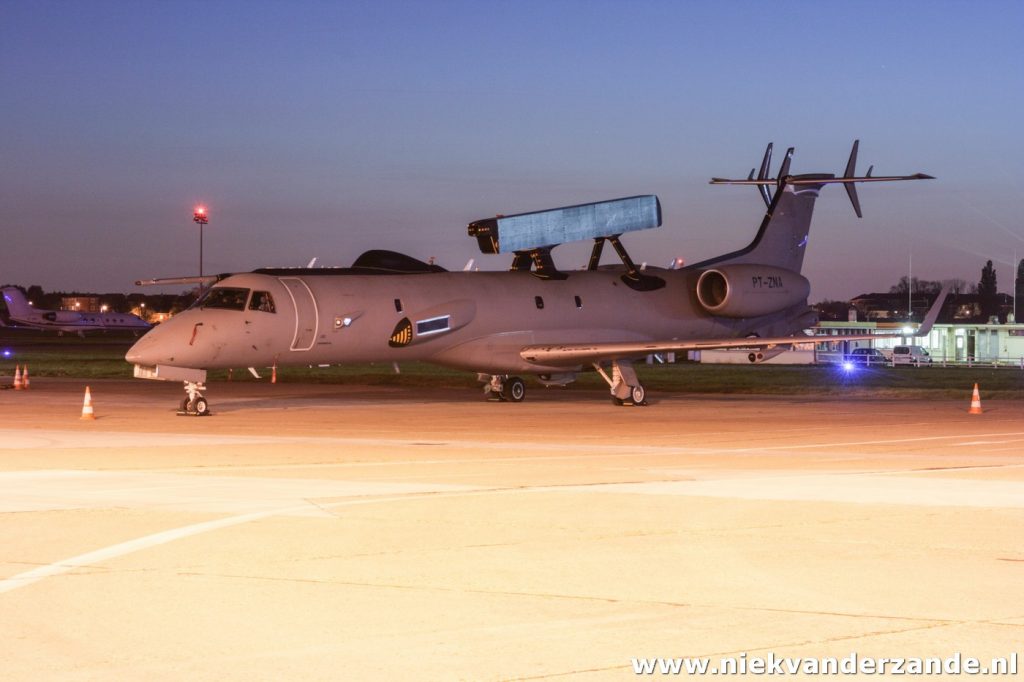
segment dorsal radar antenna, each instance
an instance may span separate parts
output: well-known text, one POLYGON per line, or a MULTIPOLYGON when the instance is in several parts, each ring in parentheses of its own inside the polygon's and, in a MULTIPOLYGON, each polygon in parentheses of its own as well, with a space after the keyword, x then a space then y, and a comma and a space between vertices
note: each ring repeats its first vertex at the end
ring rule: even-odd
POLYGON ((865 176, 856 176, 856 165, 859 146, 859 140, 855 140, 843 175, 839 177, 829 174, 790 175, 790 166, 794 148, 788 148, 776 177, 768 177, 773 144, 768 145, 759 171, 755 179, 753 169, 746 179, 711 178, 710 184, 752 185, 756 187, 770 210, 774 197, 788 185, 798 186, 807 185, 843 184, 856 214, 859 219, 863 216, 855 185, 859 182, 885 182, 911 180, 934 179, 934 176, 921 173, 897 176, 872 176, 873 166, 870 166, 865 176), (772 191, 773 185, 776 189, 772 191))

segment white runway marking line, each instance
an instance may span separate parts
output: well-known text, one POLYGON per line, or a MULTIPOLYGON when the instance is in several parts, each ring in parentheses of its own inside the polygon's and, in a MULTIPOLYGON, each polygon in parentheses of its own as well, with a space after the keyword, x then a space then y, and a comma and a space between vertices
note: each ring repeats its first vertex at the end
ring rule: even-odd
MULTIPOLYGON (((49 577, 60 575, 71 571, 142 550, 200 534, 278 515, 294 513, 307 508, 305 504, 240 515, 199 523, 159 532, 59 561, 24 572, 0 581, 0 594, 30 585, 49 577)), ((377 498, 367 498, 320 504, 321 508, 330 508, 429 498, 453 497, 496 492, 487 490, 470 490, 463 492, 421 493, 399 496, 388 496, 377 498)))
MULTIPOLYGON (((928 436, 909 438, 873 440, 863 441, 845 441, 792 445, 777 446, 751 447, 725 450, 729 452, 745 452, 769 450, 790 450, 816 448, 863 446, 868 445, 878 445, 901 444, 916 442, 939 441, 963 438, 962 434, 954 435, 928 436)), ((1000 433, 991 433, 973 434, 979 438, 1013 436, 1024 436, 1024 432, 1004 432, 1000 433)))
POLYGON ((478 488, 463 484, 381 481, 356 481, 295 478, 204 476, 133 471, 76 471, 49 470, 35 471, 0 472, 0 512, 44 511, 58 509, 88 509, 135 508, 237 515, 291 507, 312 499, 322 500, 461 491, 478 488))
MULTIPOLYGON (((958 507, 1024 509, 1024 483, 1015 481, 998 481, 963 479, 934 479, 904 475, 911 472, 892 472, 881 474, 819 474, 709 479, 596 484, 591 486, 575 486, 575 492, 597 492, 791 502, 800 501, 831 502, 843 504, 874 504, 953 508, 958 507)), ((565 486, 563 490, 573 490, 573 486, 565 486)))
POLYGON ((952 444, 955 446, 969 446, 988 445, 1024 442, 1024 439, 1016 438, 1018 439, 994 440, 984 440, 963 442, 952 444))
MULTIPOLYGON (((905 487, 916 479, 896 479, 870 475, 863 476, 861 486, 830 497, 821 497, 821 492, 835 482, 835 476, 810 475, 793 477, 746 478, 739 480, 718 480, 596 484, 584 485, 529 486, 513 488, 490 488, 440 492, 421 491, 400 495, 387 495, 316 504, 323 509, 390 502, 492 494, 556 492, 625 493, 722 497, 786 501, 801 500, 823 500, 847 503, 902 504, 936 506, 936 500, 943 500, 939 506, 1004 507, 1024 507, 1022 485, 1014 483, 973 482, 972 490, 962 490, 963 482, 956 482, 956 487, 915 486, 913 491, 905 487), (794 491, 791 486, 793 482, 810 483, 794 491), (784 484, 791 483, 788 490, 782 491, 784 484)), ((188 537, 278 515, 286 515, 306 510, 311 501, 302 504, 237 515, 160 532, 76 556, 22 573, 0 581, 0 593, 5 593, 73 570, 188 537)))
MULTIPOLYGON (((739 448, 710 446, 696 447, 684 445, 654 445, 585 443, 462 441, 436 441, 393 439, 319 437, 281 437, 225 436, 211 437, 161 433, 123 434, 115 431, 87 434, 90 438, 83 443, 84 434, 74 431, 47 431, 27 437, 24 431, 0 428, 0 449, 27 449, 100 447, 175 447, 183 445, 294 445, 298 444, 343 446, 410 447, 433 445, 456 449, 522 450, 526 448, 533 450, 585 451, 596 457, 600 453, 613 453, 617 456, 630 452, 652 454, 736 454, 821 448, 835 448, 945 441, 964 438, 964 434, 858 441, 838 441, 784 445, 758 445, 739 448)), ((552 459, 577 459, 572 456, 491 458, 483 460, 468 460, 490 462, 552 459)), ((1022 431, 972 434, 976 439, 1024 436, 1022 431)), ((363 466, 385 466, 417 462, 412 460, 399 462, 362 462, 363 466)), ((454 463, 467 460, 418 460, 422 463, 454 463)), ((1017 442, 1012 439, 1000 442, 1017 442)))

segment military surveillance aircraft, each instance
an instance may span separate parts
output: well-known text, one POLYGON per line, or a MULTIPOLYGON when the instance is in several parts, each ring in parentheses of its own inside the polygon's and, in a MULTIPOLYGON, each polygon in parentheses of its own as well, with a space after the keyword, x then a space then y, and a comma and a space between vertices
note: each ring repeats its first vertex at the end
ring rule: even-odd
POLYGON ((56 331, 60 334, 67 332, 75 332, 82 336, 87 331, 121 330, 142 331, 150 329, 151 325, 133 314, 102 312, 97 313, 59 310, 45 310, 32 307, 21 290, 15 287, 4 287, 2 291, 4 301, 7 307, 10 325, 56 331))
MULTIPOLYGON (((449 271, 391 251, 368 251, 349 268, 268 268, 221 277, 192 307, 147 333, 125 355, 140 378, 184 381, 186 394, 180 413, 208 414, 204 383, 209 369, 350 363, 422 361, 478 373, 489 397, 516 402, 524 400, 527 388, 520 375, 533 375, 543 385, 566 385, 582 371, 596 370, 607 382, 615 404, 646 405, 645 394, 632 362, 653 353, 723 348, 752 348, 748 358, 756 363, 812 338, 800 333, 816 322, 808 303, 809 281, 800 274, 815 200, 825 184, 843 183, 858 216, 862 215, 854 183, 928 179, 928 175, 855 176, 857 146, 855 142, 843 177, 826 174, 790 175, 791 147, 775 177, 769 177, 772 145, 768 145, 759 172, 741 180, 711 179, 711 183, 756 186, 768 208, 753 242, 743 249, 678 269, 637 268, 620 241, 622 233, 661 226, 661 207, 656 196, 648 195, 475 221, 468 228, 484 253, 513 253, 511 271, 449 271), (558 270, 551 250, 563 242, 593 239, 593 250, 586 270, 558 270), (599 262, 606 241, 614 248, 622 264, 602 267, 599 262)), ((937 312, 937 304, 918 333, 926 333, 937 312)), ((189 277, 138 283, 180 283, 189 277)), ((871 338, 830 336, 829 341, 871 338)))

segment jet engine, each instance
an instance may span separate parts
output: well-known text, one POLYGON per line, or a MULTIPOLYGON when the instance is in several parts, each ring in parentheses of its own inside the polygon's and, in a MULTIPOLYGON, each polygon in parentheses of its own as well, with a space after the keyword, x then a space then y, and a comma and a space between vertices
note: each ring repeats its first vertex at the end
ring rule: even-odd
POLYGON ((808 280, 798 273, 778 267, 752 264, 734 264, 722 266, 704 271, 699 278, 696 287, 698 301, 705 310, 717 316, 733 318, 747 318, 773 314, 805 301, 809 293, 810 286, 808 280))

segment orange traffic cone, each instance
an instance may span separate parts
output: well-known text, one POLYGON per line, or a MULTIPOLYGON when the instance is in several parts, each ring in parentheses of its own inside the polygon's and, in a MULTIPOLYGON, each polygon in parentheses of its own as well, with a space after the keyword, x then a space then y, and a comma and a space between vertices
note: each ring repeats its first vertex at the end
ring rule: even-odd
POLYGON ((22 390, 23 388, 22 376, 21 374, 20 365, 16 365, 16 369, 14 377, 13 386, 14 390, 22 390))
POLYGON ((22 374, 22 390, 29 390, 30 385, 29 378, 29 373, 27 363, 22 374))
POLYGON ((276 364, 272 366, 272 371, 271 384, 277 384, 276 364))
POLYGON ((84 399, 81 416, 81 420, 94 420, 95 418, 91 398, 90 388, 87 386, 85 390, 84 399))
POLYGON ((974 385, 971 403, 968 413, 971 414, 982 414, 983 412, 981 405, 979 390, 977 382, 974 385))

